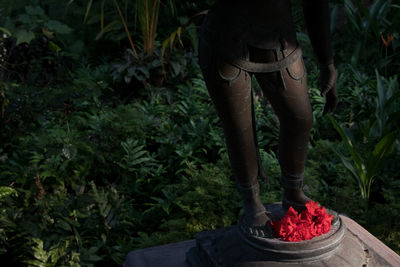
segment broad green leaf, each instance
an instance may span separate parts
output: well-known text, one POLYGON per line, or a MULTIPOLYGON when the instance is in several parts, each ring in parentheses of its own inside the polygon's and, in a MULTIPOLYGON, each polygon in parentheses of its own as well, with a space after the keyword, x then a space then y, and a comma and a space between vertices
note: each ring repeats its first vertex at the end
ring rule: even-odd
POLYGON ((17 21, 22 23, 24 26, 28 27, 32 27, 32 26, 35 22, 33 17, 26 14, 20 14, 22 15, 18 16, 17 21))
POLYGON ((20 29, 15 32, 14 36, 17 40, 16 45, 18 45, 22 43, 28 43, 28 44, 35 38, 35 34, 33 32, 25 30, 26 29, 20 29))
POLYGON ((394 144, 398 135, 397 131, 390 133, 381 139, 375 147, 373 151, 369 157, 367 163, 367 172, 368 174, 371 178, 376 175, 379 170, 383 167, 384 161, 391 152, 393 149, 394 144))
POLYGON ((1 186, 0 189, 0 201, 4 198, 13 194, 16 194, 16 190, 10 187, 6 186, 1 186))
MULTIPOLYGON (((390 107, 390 105, 391 105, 397 100, 400 98, 400 91, 396 93, 391 96, 386 102, 384 108, 386 109, 390 107)), ((398 90, 400 89, 395 89, 398 90)))
POLYGON ((26 13, 32 16, 37 16, 41 17, 45 15, 44 10, 39 6, 26 6, 25 9, 26 13))
POLYGON ((150 74, 149 69, 143 66, 139 66, 138 65, 137 70, 141 71, 146 78, 149 78, 150 76, 150 74))
POLYGON ((120 23, 119 21, 115 20, 105 26, 96 36, 95 40, 98 40, 102 38, 104 34, 105 34, 111 31, 120 29, 121 28, 120 23))
POLYGON ((72 231, 71 227, 68 223, 63 220, 59 219, 59 221, 58 219, 55 225, 60 228, 64 230, 69 232, 72 231))
POLYGON ((356 168, 355 169, 351 162, 351 161, 336 149, 333 145, 329 144, 328 145, 331 149, 341 160, 343 164, 350 172, 356 180, 359 187, 362 192, 363 185, 363 182, 361 178, 360 174, 356 168))
POLYGON ((67 25, 56 20, 49 20, 45 25, 48 29, 56 33, 61 34, 68 34, 72 32, 74 30, 68 26, 67 25))
POLYGON ((357 21, 356 9, 353 4, 351 0, 344 0, 344 9, 347 17, 350 21, 351 22, 351 26, 353 26, 356 32, 362 32, 360 27, 357 21))
POLYGON ((9 36, 12 36, 11 32, 5 28, 4 27, 0 27, 0 31, 1 31, 5 33, 9 36))
POLYGON ((357 5, 358 9, 363 17, 365 18, 363 22, 363 26, 365 30, 369 30, 369 29, 371 25, 373 32, 374 30, 375 35, 378 35, 379 33, 378 25, 375 17, 374 17, 372 12, 368 12, 363 3, 362 4, 360 0, 355 0, 355 1, 357 5))
POLYGON ((342 138, 347 148, 351 155, 353 162, 354 160, 355 165, 359 172, 363 171, 362 170, 362 164, 363 164, 361 156, 359 154, 354 147, 354 145, 352 142, 352 141, 348 135, 347 136, 344 130, 334 119, 329 113, 327 116, 332 123, 334 127, 338 132, 342 138))
POLYGON ((130 165, 139 165, 141 163, 146 162, 151 160, 151 158, 141 158, 136 160, 135 160, 130 163, 130 165))
MULTIPOLYGON (((390 0, 377 0, 371 5, 370 10, 370 16, 375 22, 375 23, 383 20, 384 19, 386 14, 389 10, 392 5, 391 4, 392 1, 390 0)), ((380 32, 376 32, 374 33, 378 33, 380 32)))

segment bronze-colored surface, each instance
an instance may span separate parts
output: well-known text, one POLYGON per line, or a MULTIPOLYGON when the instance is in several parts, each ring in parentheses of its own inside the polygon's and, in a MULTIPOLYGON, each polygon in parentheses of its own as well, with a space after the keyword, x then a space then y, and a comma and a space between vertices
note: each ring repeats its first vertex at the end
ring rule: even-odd
MULTIPOLYGON (((282 172, 282 185, 284 189, 285 203, 295 203, 296 208, 302 208, 309 199, 302 191, 302 184, 307 152, 308 139, 313 122, 313 115, 307 91, 307 75, 293 24, 290 0, 221 1, 213 6, 203 23, 200 32, 199 61, 207 87, 223 126, 230 161, 234 175, 241 188, 257 186, 257 176, 265 177, 260 161, 256 134, 251 81, 253 74, 261 87, 264 95, 269 101, 279 119, 280 125, 279 148, 279 161, 282 172)), ((332 63, 333 59, 330 43, 328 0, 303 0, 303 7, 310 38, 321 67, 322 93, 327 100, 324 112, 334 111, 337 103, 336 84, 336 73, 332 63)), ((261 229, 270 219, 266 213, 262 212, 263 206, 257 194, 243 196, 245 219, 240 220, 243 228, 253 232, 265 234, 269 229, 261 229)))

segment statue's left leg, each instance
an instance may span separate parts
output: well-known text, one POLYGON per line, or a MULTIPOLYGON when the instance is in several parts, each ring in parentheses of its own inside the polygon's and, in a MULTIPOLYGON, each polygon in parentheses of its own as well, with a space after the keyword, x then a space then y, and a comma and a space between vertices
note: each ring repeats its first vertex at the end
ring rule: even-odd
MULTIPOLYGON (((284 188, 284 195, 283 204, 285 208, 292 206, 299 210, 305 207, 305 205, 310 199, 304 193, 302 189, 303 180, 309 135, 313 122, 313 115, 307 91, 306 71, 304 65, 303 60, 300 58, 291 66, 278 72, 255 74, 256 78, 262 88, 265 95, 268 99, 279 118, 280 124, 279 159, 282 175, 282 184, 284 188)), ((261 50, 253 49, 252 53, 255 60, 262 61, 266 53, 261 50)))

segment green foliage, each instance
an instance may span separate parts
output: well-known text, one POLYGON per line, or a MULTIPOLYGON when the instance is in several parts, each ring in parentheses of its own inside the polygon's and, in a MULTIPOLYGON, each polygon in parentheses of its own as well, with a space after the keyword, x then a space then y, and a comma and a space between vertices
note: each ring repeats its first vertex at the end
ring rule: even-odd
POLYGON ((123 61, 119 63, 115 63, 113 66, 113 72, 112 74, 114 79, 117 80, 122 76, 125 83, 129 84, 133 78, 141 82, 146 82, 150 77, 150 72, 158 69, 161 67, 161 63, 159 59, 152 59, 141 54, 139 60, 135 55, 131 49, 127 49, 124 56, 123 61))
POLYGON ((25 6, 25 12, 21 14, 14 18, 8 18, 3 22, 10 35, 16 37, 16 45, 23 43, 29 43, 39 35, 42 34, 46 35, 47 37, 51 37, 55 34, 69 34, 74 30, 67 25, 57 20, 53 20, 47 16, 42 8, 38 6, 29 6, 25 6))
MULTIPOLYGON (((17 247, 20 254, 14 258, 14 263, 25 261, 33 265, 45 264, 62 265, 105 263, 109 262, 122 263, 126 252, 133 248, 185 239, 195 232, 204 229, 229 225, 237 218, 238 204, 225 203, 227 191, 209 209, 216 214, 206 220, 209 213, 201 212, 199 203, 213 197, 218 187, 230 187, 227 162, 223 168, 210 166, 201 171, 196 167, 208 162, 217 162, 220 155, 224 155, 222 133, 203 82, 197 78, 177 86, 176 91, 154 93, 150 100, 125 104, 117 103, 114 109, 106 103, 111 100, 102 97, 110 92, 106 81, 92 81, 104 75, 106 68, 100 68, 93 72, 94 77, 88 77, 84 68, 80 68, 69 88, 76 86, 75 97, 61 89, 43 88, 47 97, 33 110, 30 103, 41 99, 41 95, 27 95, 26 104, 30 109, 6 109, 5 116, 16 121, 29 114, 28 135, 23 132, 12 135, 6 133, 15 130, 11 124, 5 124, 7 132, 2 132, 7 149, 2 151, 0 166, 2 183, 12 183, 18 190, 18 198, 13 197, 13 190, 4 188, 4 200, 11 209, 2 214, 2 252, 9 256, 17 247), (191 188, 193 179, 205 186, 205 192, 191 188), (157 213, 162 215, 159 222, 153 221, 157 213), (195 203, 188 203, 188 198, 193 195, 195 203), (170 228, 175 230, 166 235, 165 231, 170 228), (19 147, 11 154, 12 147, 19 147), (192 172, 188 173, 188 166, 192 167, 192 172), (188 185, 182 188, 182 182, 188 185), (226 207, 222 210, 219 204, 226 207), (115 188, 112 183, 119 184, 115 188)), ((14 89, 7 97, 14 103, 20 92, 14 89)), ((30 88, 20 87, 21 92, 29 92, 30 88)))
POLYGON ((346 30, 350 35, 352 40, 357 40, 357 42, 352 44, 351 48, 353 52, 351 56, 351 65, 360 67, 374 61, 374 66, 380 70, 385 69, 388 64, 397 65, 398 59, 398 53, 395 52, 398 45, 398 26, 400 22, 397 15, 399 6, 391 2, 394 1, 378 0, 374 1, 370 7, 366 7, 360 0, 353 1, 349 0, 345 0, 343 7, 348 20, 346 30), (381 34, 388 35, 392 34, 397 37, 391 44, 391 51, 389 55, 387 54, 388 50, 386 50, 386 56, 383 56, 383 48, 384 44, 381 39, 381 34))
POLYGON ((0 201, 4 198, 5 198, 11 195, 16 193, 15 189, 14 189, 11 187, 1 186, 0 189, 0 201))
POLYGON ((342 161, 345 166, 352 174, 357 181, 363 198, 368 200, 370 196, 371 186, 375 177, 382 168, 386 159, 392 151, 397 136, 397 132, 390 133, 382 138, 374 147, 367 158, 362 157, 353 145, 354 141, 351 134, 348 130, 341 127, 332 117, 328 115, 332 123, 342 138, 345 144, 347 149, 351 155, 351 161, 340 152, 333 146, 330 146, 335 153, 342 161))
MULTIPOLYGON (((159 23, 145 36, 139 26, 137 2, 123 1, 65 1, 47 0, 20 1, 2 0, 0 6, 0 202, 0 260, 8 266, 121 266, 128 251, 189 239, 197 232, 235 224, 240 212, 241 203, 230 168, 221 126, 196 62, 198 14, 209 8, 213 1, 161 1, 157 12, 159 23), (142 40, 147 38, 154 49, 152 56, 145 56, 142 40), (137 58, 130 48, 138 47, 137 58), (164 52, 162 65, 160 59, 163 48, 164 52)), ((319 96, 318 72, 307 35, 299 33, 298 38, 303 48, 308 72, 309 93, 314 112, 314 127, 311 133, 304 189, 309 196, 327 206, 354 218, 399 253, 399 174, 400 146, 398 141, 399 101, 398 77, 393 75, 398 63, 398 26, 400 22, 393 12, 399 8, 390 1, 375 1, 370 10, 363 9, 359 2, 331 1, 337 7, 330 17, 333 23, 343 7, 347 8, 347 27, 337 27, 333 24, 340 103, 336 114, 337 126, 343 136, 333 130, 330 120, 321 116, 325 100, 319 96), (356 180, 339 158, 332 155, 330 145, 345 156, 355 155, 356 165, 347 157, 346 161, 358 175, 356 180), (384 52, 379 31, 385 36, 394 32, 394 38, 384 52), (359 191, 359 181, 370 199, 367 206, 359 191), (384 75, 372 75, 376 66, 384 75), (357 46, 369 48, 357 53, 357 46), (353 56, 353 64, 347 60, 353 56)), ((262 163, 270 180, 269 184, 261 183, 262 202, 281 201, 280 169, 278 159, 279 121, 255 82, 255 107, 256 127, 262 163)), ((294 15, 296 21, 301 22, 302 14, 299 8, 294 15)), ((297 30, 304 30, 300 22, 297 30)), ((294 1, 295 8, 301 3, 294 1)))
POLYGON ((344 165, 351 173, 357 181, 363 198, 369 199, 371 190, 371 186, 375 178, 382 169, 387 158, 392 151, 399 134, 398 130, 392 130, 396 127, 391 124, 388 118, 393 111, 392 104, 398 100, 400 90, 396 78, 391 81, 388 88, 384 87, 381 76, 376 72, 377 80, 377 91, 376 110, 373 119, 366 122, 361 122, 360 127, 356 130, 361 131, 363 143, 371 151, 362 154, 357 150, 354 138, 354 134, 348 129, 341 126, 329 115, 328 116, 333 125, 343 139, 345 146, 351 157, 351 161, 332 145, 331 148, 342 161, 344 165), (393 95, 394 92, 398 93, 393 95))

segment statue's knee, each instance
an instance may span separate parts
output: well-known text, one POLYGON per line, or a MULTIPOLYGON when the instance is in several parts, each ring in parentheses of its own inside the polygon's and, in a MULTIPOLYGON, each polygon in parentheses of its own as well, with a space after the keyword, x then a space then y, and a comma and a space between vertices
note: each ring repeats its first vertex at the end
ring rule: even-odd
POLYGON ((309 132, 311 129, 313 125, 313 116, 312 112, 308 113, 298 114, 294 114, 291 116, 280 120, 281 122, 281 127, 285 128, 291 132, 296 133, 305 132, 309 132))
POLYGON ((313 115, 311 111, 309 112, 304 112, 306 113, 296 115, 294 124, 298 127, 297 128, 303 129, 303 131, 310 131, 313 125, 313 115))

